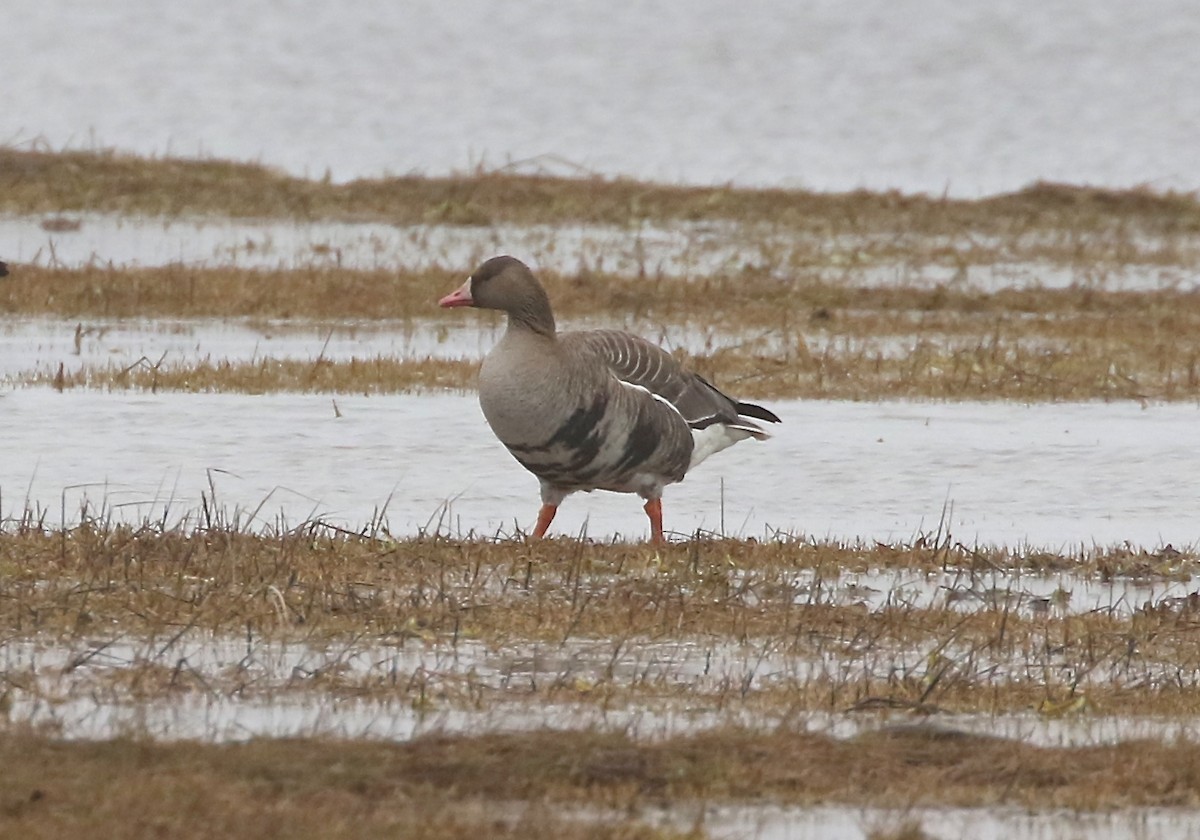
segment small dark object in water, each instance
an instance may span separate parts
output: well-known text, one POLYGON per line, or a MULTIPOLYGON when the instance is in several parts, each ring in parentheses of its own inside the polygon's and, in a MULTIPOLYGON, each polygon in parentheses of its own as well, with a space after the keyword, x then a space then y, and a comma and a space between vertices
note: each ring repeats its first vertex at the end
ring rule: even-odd
POLYGON ((46 217, 41 223, 42 229, 49 232, 75 232, 81 230, 82 222, 80 219, 74 219, 62 216, 46 217))
POLYGON ((7 276, 8 272, 8 267, 6 263, 0 260, 0 277, 7 276))

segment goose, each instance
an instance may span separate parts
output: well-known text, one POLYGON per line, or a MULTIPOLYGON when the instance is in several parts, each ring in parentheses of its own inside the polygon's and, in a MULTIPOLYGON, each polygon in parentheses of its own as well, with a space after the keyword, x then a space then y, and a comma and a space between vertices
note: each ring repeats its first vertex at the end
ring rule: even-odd
POLYGON ((656 345, 632 334, 608 329, 557 332, 549 296, 526 264, 507 254, 484 261, 458 289, 439 299, 440 308, 469 307, 498 310, 507 314, 507 331, 482 362, 478 378, 479 403, 488 425, 516 460, 539 479, 542 503, 532 538, 543 538, 564 498, 574 492, 600 490, 638 494, 644 501, 654 543, 664 542, 661 499, 665 485, 676 483, 709 456, 747 438, 765 440, 770 436, 756 421, 779 423, 780 418, 764 407, 732 399, 656 345))

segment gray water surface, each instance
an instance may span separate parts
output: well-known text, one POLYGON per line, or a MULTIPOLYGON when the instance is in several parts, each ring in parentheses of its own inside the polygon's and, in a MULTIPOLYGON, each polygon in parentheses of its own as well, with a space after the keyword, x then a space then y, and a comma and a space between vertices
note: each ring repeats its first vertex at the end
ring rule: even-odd
MULTIPOLYGON (((937 403, 768 402, 783 419, 769 442, 745 441, 705 462, 664 496, 665 526, 679 538, 701 531, 744 537, 787 533, 848 540, 904 540, 948 526, 957 541, 1057 548, 1118 544, 1191 546, 1200 542, 1200 409, 1193 405, 937 403)), ((77 520, 82 506, 133 522, 196 515, 202 496, 216 490, 216 502, 263 525, 319 518, 357 528, 382 513, 397 537, 435 528, 454 535, 507 533, 531 529, 539 502, 536 482, 490 434, 473 395, 433 394, 381 396, 174 394, 17 389, 0 395, 0 517, 11 519, 26 508, 46 511, 50 522, 77 520)), ((601 538, 644 539, 647 524, 636 497, 599 492, 568 497, 552 532, 601 538)))
POLYGON ((1012 190, 1039 179, 1110 187, 1200 188, 1195 149, 1200 132, 1200 7, 1189 0, 1159 0, 1151 4, 1024 1, 976 4, 937 0, 838 2, 771 0, 625 3, 530 1, 500 6, 478 0, 354 4, 206 2, 202 4, 86 3, 81 0, 8 0, 4 12, 6 77, 0 89, 0 141, 51 148, 110 146, 152 155, 212 156, 261 161, 299 174, 343 180, 392 172, 440 174, 481 164, 563 174, 598 173, 707 184, 799 185, 828 191, 864 187, 968 196, 1012 190))

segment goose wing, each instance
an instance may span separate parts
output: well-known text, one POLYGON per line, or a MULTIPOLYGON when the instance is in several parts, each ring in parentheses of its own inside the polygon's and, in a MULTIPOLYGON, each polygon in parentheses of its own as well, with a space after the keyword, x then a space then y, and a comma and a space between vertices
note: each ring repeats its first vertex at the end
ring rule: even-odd
POLYGON ((603 360, 616 377, 627 384, 645 389, 673 406, 693 429, 701 430, 718 423, 745 431, 754 437, 761 439, 769 436, 752 418, 769 422, 781 422, 775 414, 760 406, 736 401, 723 393, 701 376, 687 370, 671 355, 653 343, 625 332, 613 330, 597 330, 564 334, 560 338, 578 341, 603 360))

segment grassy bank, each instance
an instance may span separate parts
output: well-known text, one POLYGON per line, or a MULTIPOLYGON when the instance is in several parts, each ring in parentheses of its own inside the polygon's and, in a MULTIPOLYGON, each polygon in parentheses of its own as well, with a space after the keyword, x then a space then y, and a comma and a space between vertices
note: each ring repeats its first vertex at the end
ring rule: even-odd
POLYGON ((595 177, 567 178, 512 173, 503 169, 445 177, 401 176, 340 183, 291 177, 259 165, 226 161, 139 157, 112 152, 47 152, 0 148, 0 212, 20 214, 96 211, 146 215, 212 214, 220 216, 459 224, 535 223, 558 224, 577 222, 614 224, 710 220, 769 223, 822 234, 901 230, 923 235, 959 234, 966 230, 1007 235, 1044 227, 1082 231, 1134 229, 1161 234, 1200 231, 1200 205, 1193 196, 1137 190, 1115 191, 1040 183, 1013 194, 971 201, 864 191, 832 194, 796 190, 674 186, 595 177))
POLYGON ((154 836, 155 831, 175 837, 358 837, 365 829, 374 836, 411 837, 551 837, 642 838, 680 836, 637 827, 638 809, 701 802, 739 801, 890 806, 1012 806, 1036 809, 1101 809, 1119 806, 1196 806, 1200 801, 1200 749, 1188 744, 1162 745, 1139 743, 1080 749, 1051 749, 917 728, 877 733, 847 741, 787 730, 763 735, 731 730, 646 744, 622 736, 581 732, 426 738, 400 745, 304 740, 257 741, 241 744, 60 743, 26 735, 0 735, 0 825, 25 837, 59 836, 82 826, 110 837, 154 836), (562 806, 586 806, 610 815, 598 824, 572 820, 562 806))

